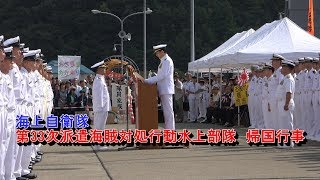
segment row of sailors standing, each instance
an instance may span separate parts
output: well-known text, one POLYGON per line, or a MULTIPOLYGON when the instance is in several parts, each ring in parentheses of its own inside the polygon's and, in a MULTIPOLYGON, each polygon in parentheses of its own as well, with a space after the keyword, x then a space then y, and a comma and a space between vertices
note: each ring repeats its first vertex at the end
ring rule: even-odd
POLYGON ((4 36, 0 36, 0 122, 0 180, 27 179, 33 179, 37 177, 36 174, 32 173, 33 165, 41 160, 41 155, 43 154, 40 150, 40 145, 19 146, 16 141, 17 117, 26 116, 30 117, 33 120, 31 124, 35 124, 35 116, 37 115, 44 120, 50 114, 53 107, 53 93, 50 81, 52 77, 52 68, 46 64, 42 58, 41 50, 29 50, 29 48, 24 48, 25 44, 20 43, 20 37, 11 38, 4 41, 4 36))
MULTIPOLYGON (((196 76, 191 76, 191 74, 187 73, 186 76, 186 80, 183 84, 184 96, 184 103, 190 108, 184 108, 184 114, 183 121, 186 122, 188 118, 190 120, 187 122, 205 122, 207 118, 206 119, 207 109, 210 104, 210 96, 211 92, 208 78, 200 79, 198 84, 196 76)), ((215 85, 214 81, 213 84, 215 85)))
POLYGON ((289 129, 289 130, 297 128, 305 130, 308 134, 308 138, 313 139, 318 139, 320 135, 319 128, 319 113, 320 108, 319 103, 319 58, 302 58, 295 62, 286 59, 279 55, 273 55, 272 59, 272 66, 270 63, 266 63, 263 67, 253 66, 252 71, 252 77, 249 84, 248 93, 249 94, 248 103, 251 127, 261 129, 265 128, 276 129, 289 129))

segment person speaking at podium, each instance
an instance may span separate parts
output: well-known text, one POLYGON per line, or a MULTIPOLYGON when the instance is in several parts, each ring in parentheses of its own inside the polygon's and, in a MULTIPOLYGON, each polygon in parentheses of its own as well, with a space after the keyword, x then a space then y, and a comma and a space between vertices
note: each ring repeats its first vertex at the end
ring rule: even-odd
POLYGON ((175 130, 175 124, 173 108, 173 94, 175 93, 174 86, 174 81, 173 77, 174 69, 174 65, 172 60, 168 55, 166 51, 166 44, 160 44, 162 45, 153 46, 154 52, 158 59, 160 59, 160 63, 158 67, 157 75, 144 80, 144 83, 149 84, 157 84, 158 93, 160 97, 162 109, 163 111, 165 123, 165 129, 171 129, 175 130))

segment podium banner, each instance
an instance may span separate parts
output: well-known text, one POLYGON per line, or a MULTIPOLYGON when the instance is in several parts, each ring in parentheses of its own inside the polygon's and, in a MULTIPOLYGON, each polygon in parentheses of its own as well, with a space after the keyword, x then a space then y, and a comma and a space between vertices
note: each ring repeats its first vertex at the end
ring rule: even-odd
POLYGON ((114 83, 111 84, 112 88, 112 107, 116 107, 120 109, 118 110, 126 110, 126 102, 125 98, 126 94, 124 93, 126 93, 126 89, 125 85, 121 85, 114 83))
POLYGON ((235 103, 235 106, 240 106, 248 104, 248 97, 247 90, 249 85, 250 84, 246 83, 242 86, 238 86, 240 85, 235 86, 233 91, 235 103))
POLYGON ((58 56, 58 79, 60 80, 64 80, 75 79, 75 78, 79 79, 80 74, 81 56, 58 56))

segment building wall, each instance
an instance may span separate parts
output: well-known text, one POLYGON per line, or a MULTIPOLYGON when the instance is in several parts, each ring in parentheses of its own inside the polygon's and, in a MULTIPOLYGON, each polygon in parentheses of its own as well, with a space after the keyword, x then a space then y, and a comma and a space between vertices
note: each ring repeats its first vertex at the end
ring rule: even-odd
MULTIPOLYGON (((308 18, 308 14, 309 0, 289 0, 288 3, 288 17, 298 25, 305 30, 307 30, 308 18)), ((315 36, 319 38, 320 36, 320 0, 313 0, 314 8, 314 18, 315 32, 315 36)))

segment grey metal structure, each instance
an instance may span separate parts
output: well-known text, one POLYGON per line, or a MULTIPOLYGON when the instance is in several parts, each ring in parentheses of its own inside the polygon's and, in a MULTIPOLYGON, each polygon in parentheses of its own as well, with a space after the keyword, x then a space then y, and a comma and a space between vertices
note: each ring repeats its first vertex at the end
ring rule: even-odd
MULTIPOLYGON (((302 29, 307 30, 308 20, 308 14, 309 0, 285 0, 288 1, 288 8, 287 13, 288 11, 287 17, 290 19, 302 28, 302 29)), ((315 35, 316 37, 320 37, 320 0, 313 0, 314 12, 314 19, 315 31, 315 35)))

